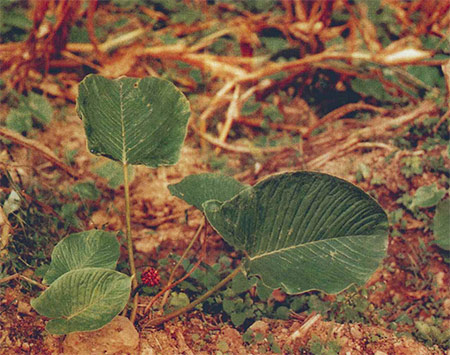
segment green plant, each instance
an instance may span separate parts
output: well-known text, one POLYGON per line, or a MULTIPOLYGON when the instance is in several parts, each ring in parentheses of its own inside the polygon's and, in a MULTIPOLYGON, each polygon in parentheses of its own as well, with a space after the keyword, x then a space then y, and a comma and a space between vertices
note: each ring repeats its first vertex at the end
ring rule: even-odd
MULTIPOLYGON (((363 284, 376 268, 385 254, 387 231, 387 216, 376 202, 356 186, 337 178, 324 174, 304 172, 297 172, 271 176, 252 187, 242 185, 239 192, 230 199, 224 200, 224 191, 231 195, 236 191, 236 184, 232 179, 216 178, 204 174, 188 177, 180 183, 168 187, 171 193, 198 207, 203 211, 212 227, 231 245, 245 254, 245 261, 227 277, 185 308, 161 318, 150 321, 152 325, 158 324, 196 306, 241 272, 259 277, 263 286, 272 291, 279 288, 291 295, 315 289, 336 293, 354 283, 363 284), (214 199, 220 192, 222 200, 214 199), (206 180, 208 188, 203 188, 206 180)), ((241 315, 243 309, 230 307, 229 313, 236 311, 241 315)))
POLYGON ((432 316, 430 322, 419 321, 415 321, 415 329, 416 327, 415 335, 417 338, 423 341, 429 346, 436 344, 440 346, 446 350, 450 348, 450 330, 438 326, 434 324, 430 324, 434 320, 432 316))
MULTIPOLYGON (((129 183, 129 164, 142 164, 152 167, 175 164, 178 160, 181 146, 186 134, 186 127, 190 113, 189 104, 183 94, 168 81, 154 78, 123 78, 111 80, 95 75, 89 75, 80 83, 77 104, 77 111, 84 124, 90 152, 120 162, 122 166, 126 208, 125 212, 128 259, 131 278, 110 268, 117 263, 116 254, 109 254, 107 265, 102 255, 103 249, 98 247, 96 253, 88 253, 90 257, 84 258, 85 250, 91 251, 91 232, 95 235, 95 245, 102 245, 112 239, 101 232, 92 231, 68 237, 55 247, 50 268, 43 280, 50 283, 50 287, 32 302, 33 307, 40 313, 54 319, 48 323, 47 328, 50 332, 60 334, 76 331, 94 330, 100 328, 107 323, 124 308, 130 293, 130 285, 136 290, 137 284, 131 230, 129 183), (85 260, 80 262, 72 263, 73 258, 85 260), (111 258, 116 259, 113 264, 111 258)), ((134 321, 137 303, 137 294, 134 295, 131 317, 134 321)), ((78 190, 84 191, 88 189, 91 196, 96 192, 86 186, 78 186, 78 190)), ((110 246, 105 251, 114 248, 110 246)))
POLYGON ((26 10, 24 7, 24 3, 18 0, 3 0, 0 4, 0 43, 5 43, 11 41, 15 42, 25 39, 28 31, 32 28, 33 23, 26 15, 26 10))
POLYGON ((312 339, 308 342, 308 345, 312 354, 317 355, 335 355, 339 354, 341 347, 336 341, 323 341, 319 338, 317 336, 313 335, 312 339))
POLYGON ((75 331, 85 331, 99 329, 114 318, 126 305, 129 295, 131 283, 131 278, 114 270, 119 257, 119 244, 114 233, 93 230, 80 233, 72 234, 60 241, 54 249, 52 255, 52 261, 43 281, 51 286, 37 298, 32 300, 31 304, 39 313, 52 319, 47 324, 46 329, 53 334, 65 334, 75 331))
POLYGON ((10 129, 22 133, 28 133, 34 126, 45 125, 49 124, 53 115, 53 109, 49 102, 45 97, 32 92, 31 92, 26 96, 20 95, 13 91, 12 94, 18 101, 17 107, 10 110, 6 118, 6 126, 10 129))
POLYGON ((433 220, 433 231, 435 238, 434 244, 438 246, 443 252, 445 258, 448 263, 450 263, 450 240, 449 236, 450 232, 450 199, 446 199, 439 202, 436 208, 436 213, 433 220))
MULTIPOLYGON (((330 293, 338 292, 353 284, 363 284, 379 265, 386 252, 387 232, 387 216, 380 206, 369 196, 354 185, 330 175, 306 172, 273 175, 252 186, 244 185, 228 177, 212 174, 201 174, 188 177, 178 184, 168 186, 171 193, 194 205, 202 211, 211 225, 230 245, 243 252, 245 260, 227 276, 221 280, 207 272, 201 280, 208 291, 189 304, 185 292, 173 292, 168 307, 174 309, 170 314, 150 320, 149 325, 156 325, 196 307, 233 279, 230 297, 224 294, 223 307, 237 326, 253 315, 252 300, 247 296, 242 297, 241 308, 231 304, 231 298, 253 286, 258 277, 257 289, 268 295, 278 287, 288 294, 296 294, 315 289, 330 293)), ((130 164, 144 164, 151 167, 173 164, 178 160, 179 151, 185 136, 189 109, 187 99, 166 80, 152 78, 138 79, 125 78, 110 80, 90 74, 80 85, 77 110, 84 123, 89 149, 92 153, 105 156, 121 163, 124 178, 126 231, 130 277, 114 270, 117 260, 115 237, 105 232, 92 231, 71 235, 59 243, 53 252, 51 265, 43 280, 51 286, 31 303, 40 313, 54 319, 47 324, 48 331, 59 334, 75 331, 99 329, 122 310, 129 296, 130 290, 134 290, 133 306, 130 318, 134 320, 138 294, 131 233, 130 205, 128 168, 130 164)), ((77 186, 78 192, 93 197, 97 196, 89 184, 77 186)), ((285 318, 290 309, 280 306, 274 314, 285 318)))
POLYGON ((329 300, 325 294, 321 293, 306 294, 294 299, 290 306, 295 311, 308 309, 310 312, 313 311, 320 313, 326 320, 334 321, 340 323, 369 323, 370 312, 371 305, 368 299, 368 293, 367 289, 352 286, 340 293, 339 293, 333 301, 329 300))

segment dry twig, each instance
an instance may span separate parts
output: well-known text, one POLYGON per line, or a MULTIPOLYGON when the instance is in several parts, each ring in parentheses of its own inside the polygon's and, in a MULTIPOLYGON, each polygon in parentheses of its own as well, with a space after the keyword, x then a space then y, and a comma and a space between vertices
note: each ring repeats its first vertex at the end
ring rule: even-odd
POLYGON ((70 167, 65 164, 47 147, 33 140, 24 137, 18 133, 3 127, 0 127, 0 136, 25 147, 31 149, 35 151, 51 162, 58 167, 63 170, 71 176, 75 178, 79 178, 78 174, 70 167))
POLYGON ((381 117, 373 121, 370 126, 358 130, 350 135, 341 143, 339 143, 337 147, 321 155, 310 160, 306 159, 307 167, 310 169, 318 169, 329 161, 338 157, 353 149, 353 147, 362 141, 387 134, 392 129, 406 124, 417 118, 436 110, 436 104, 430 101, 424 101, 422 104, 411 111, 394 119, 387 117, 381 117))

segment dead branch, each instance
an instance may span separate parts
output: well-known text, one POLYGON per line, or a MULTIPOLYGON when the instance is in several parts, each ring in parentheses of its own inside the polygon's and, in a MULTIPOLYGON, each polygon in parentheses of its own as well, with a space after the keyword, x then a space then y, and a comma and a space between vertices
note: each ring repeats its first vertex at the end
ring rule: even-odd
POLYGON ((23 146, 36 152, 64 171, 71 176, 78 179, 79 177, 77 173, 70 167, 65 164, 47 147, 38 142, 24 137, 20 134, 4 127, 0 127, 0 136, 11 141, 15 143, 23 146))
MULTIPOLYGON (((225 123, 221 132, 218 139, 222 142, 225 142, 233 123, 239 116, 239 107, 238 103, 240 91, 240 85, 236 85, 235 88, 232 99, 227 111, 225 123)), ((216 154, 220 153, 220 147, 217 147, 215 151, 216 154)))
POLYGON ((383 108, 363 103, 352 103, 340 107, 332 111, 325 116, 310 127, 309 126, 308 130, 303 138, 308 139, 313 131, 319 127, 325 124, 330 123, 337 120, 347 114, 354 111, 362 110, 366 110, 378 112, 383 114, 387 112, 387 110, 383 108))
POLYGON ((284 151, 289 150, 298 150, 294 145, 290 145, 271 147, 260 148, 258 147, 246 147, 241 145, 233 144, 233 145, 225 143, 207 133, 202 132, 194 126, 190 124, 190 128, 203 139, 209 143, 216 146, 220 148, 234 153, 247 154, 256 154, 275 153, 284 151))
POLYGON ((326 152, 326 153, 312 159, 306 159, 307 167, 310 169, 317 169, 324 165, 329 161, 343 155, 347 152, 353 149, 354 146, 363 141, 388 134, 391 129, 407 124, 417 118, 430 113, 436 110, 436 106, 434 102, 430 101, 425 101, 413 110, 395 119, 388 117, 381 117, 373 121, 370 126, 358 130, 350 135, 341 143, 335 148, 326 152))

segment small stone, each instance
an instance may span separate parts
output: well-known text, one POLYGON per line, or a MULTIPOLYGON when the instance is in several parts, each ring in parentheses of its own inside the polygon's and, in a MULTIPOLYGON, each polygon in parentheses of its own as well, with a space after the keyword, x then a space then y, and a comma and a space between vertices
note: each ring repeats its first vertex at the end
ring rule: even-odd
POLYGON ((382 351, 378 350, 377 350, 374 355, 388 355, 388 354, 382 351))
POLYGON ((31 315, 33 314, 31 309, 31 305, 29 303, 21 301, 19 301, 18 304, 17 311, 22 314, 31 315))
POLYGON ((269 327, 269 326, 266 322, 259 320, 258 320, 251 325, 250 328, 254 333, 260 333, 264 335, 266 335, 268 331, 269 327))
POLYGON ((135 354, 139 343, 139 335, 131 322, 126 317, 118 316, 100 330, 89 332, 78 332, 67 335, 63 343, 63 355, 96 355, 131 354, 135 354))
POLYGON ((436 283, 439 288, 446 288, 445 279, 445 273, 441 271, 435 275, 435 277, 436 283))
POLYGON ((224 353, 239 354, 245 354, 246 350, 243 344, 241 334, 235 329, 228 326, 225 326, 221 331, 219 335, 217 344, 217 348, 224 353), (220 348, 219 346, 220 343, 220 348))
POLYGON ((358 340, 362 338, 363 336, 362 332, 358 328, 356 324, 355 326, 354 326, 350 328, 350 332, 353 337, 358 340))

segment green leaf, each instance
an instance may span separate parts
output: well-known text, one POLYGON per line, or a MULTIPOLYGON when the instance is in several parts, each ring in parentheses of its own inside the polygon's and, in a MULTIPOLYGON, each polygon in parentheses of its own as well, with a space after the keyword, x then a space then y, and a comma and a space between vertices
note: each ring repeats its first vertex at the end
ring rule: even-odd
POLYGON ((243 105, 241 109, 241 115, 246 116, 247 116, 251 115, 255 113, 260 109, 261 105, 261 103, 255 101, 255 99, 253 95, 251 98, 246 101, 243 105))
POLYGON ((209 200, 217 200, 223 202, 230 199, 249 186, 242 184, 231 177, 225 175, 210 173, 205 173, 203 174, 192 175, 183 179, 180 183, 169 185, 168 188, 172 195, 184 200, 188 203, 203 211, 203 203, 209 200))
POLYGON ((11 109, 8 114, 6 118, 6 128, 10 129, 19 133, 26 133, 32 129, 32 121, 31 112, 19 108, 17 109, 11 109))
POLYGON ((235 294, 239 294, 248 290, 253 286, 254 286, 256 279, 250 280, 241 272, 232 279, 231 285, 232 289, 235 294))
POLYGON ((438 189, 436 183, 418 188, 414 196, 412 201, 411 208, 418 207, 425 208, 432 207, 438 204, 438 203, 442 198, 445 194, 445 189, 438 189))
POLYGON ((248 257, 246 266, 250 274, 259 275, 265 285, 273 289, 280 287, 290 294, 316 289, 331 293, 339 292, 353 283, 364 284, 375 270, 386 253, 388 225, 386 213, 372 198, 357 187, 341 179, 324 174, 307 172, 297 172, 271 176, 252 187, 244 190, 232 199, 223 203, 216 201, 209 201, 204 204, 205 213, 211 225, 231 245, 246 252, 248 257))
POLYGON ((244 323, 247 318, 247 316, 246 312, 232 312, 230 316, 232 322, 235 327, 239 327, 240 326, 244 323))
POLYGON ((181 293, 173 292, 172 291, 169 304, 176 309, 184 307, 188 305, 190 301, 186 293, 180 292, 181 293))
MULTIPOLYGON (((275 6, 276 2, 275 0, 248 0, 243 2, 244 6, 251 11, 260 12, 265 12, 269 11, 275 6)), ((232 1, 232 3, 237 3, 239 2, 232 1)))
POLYGON ((189 74, 192 79, 197 83, 195 84, 201 84, 203 81, 202 75, 202 71, 199 69, 192 69, 189 74))
POLYGON ((190 113, 189 103, 183 94, 170 82, 159 78, 121 78, 112 80, 96 75, 89 75, 79 84, 79 93, 77 101, 77 111, 84 123, 89 149, 93 154, 102 155, 125 164, 143 164, 150 167, 155 167, 174 164, 178 161, 180 150, 186 134, 186 129, 190 113))
POLYGON ((286 320, 289 319, 290 314, 290 310, 288 307, 284 306, 281 306, 276 309, 275 315, 278 319, 282 319, 286 320))
POLYGON ((50 103, 44 96, 31 92, 28 97, 26 103, 27 107, 31 112, 33 116, 41 123, 45 125, 51 122, 53 114, 53 109, 50 103))
POLYGON ((352 89, 356 92, 365 96, 371 96, 380 101, 384 101, 386 99, 386 95, 385 90, 383 86, 380 81, 372 79, 366 79, 354 78, 351 83, 352 89))
POLYGON ((283 116, 281 112, 279 110, 277 106, 271 104, 263 109, 263 115, 268 118, 273 122, 278 122, 278 123, 283 121, 283 116))
POLYGON ((436 212, 433 221, 433 231, 436 239, 434 243, 441 248, 445 250, 450 251, 450 199, 446 199, 440 202, 439 202, 436 208, 436 212))
POLYGON ((120 254, 118 241, 113 233, 97 230, 91 230, 86 232, 74 233, 61 240, 53 249, 50 267, 44 278, 43 282, 49 284, 53 282, 62 275, 70 271, 89 267, 93 267, 109 269, 115 269, 120 254))
POLYGON ((256 286, 256 291, 259 298, 263 301, 267 301, 271 295, 273 291, 273 288, 271 288, 265 285, 262 281, 258 279, 256 286))
POLYGON ((66 202, 61 208, 60 212, 61 218, 62 216, 66 224, 66 226, 73 226, 77 228, 81 228, 83 224, 77 215, 77 212, 79 208, 78 204, 74 203, 68 203, 66 202))
MULTIPOLYGON (((93 172, 99 176, 104 178, 107 180, 108 184, 111 188, 116 189, 124 184, 123 167, 118 162, 112 161, 105 161, 97 163, 95 162, 93 166, 93 172)), ((129 182, 132 182, 134 177, 134 170, 132 166, 128 166, 129 182)))
POLYGON ((268 49, 270 53, 275 53, 280 51, 285 48, 289 47, 289 45, 288 41, 283 38, 275 37, 261 37, 260 40, 264 46, 268 49))
POLYGON ((17 28, 22 30, 27 31, 32 27, 33 23, 29 18, 27 18, 25 13, 22 9, 20 10, 11 10, 3 13, 0 17, 2 21, 2 27, 4 26, 12 28, 17 28))
POLYGON ((126 275, 113 270, 98 268, 86 268, 67 272, 52 283, 50 287, 37 298, 31 300, 32 307, 40 314, 53 319, 47 324, 46 329, 53 334, 67 334, 72 332, 97 330, 108 323, 123 310, 129 297, 131 286, 131 278, 126 275))
POLYGON ((230 314, 236 310, 237 308, 237 304, 235 299, 224 299, 223 302, 223 308, 226 313, 230 314))
POLYGON ((421 66, 410 66, 407 68, 407 72, 414 76, 427 85, 431 87, 445 87, 445 82, 444 77, 440 74, 439 69, 435 67, 421 66))
POLYGON ((217 342, 217 349, 222 353, 227 353, 229 350, 229 346, 225 340, 221 340, 217 342))
POLYGON ((84 183, 80 183, 76 184, 73 188, 73 191, 78 194, 81 198, 91 200, 97 200, 101 195, 100 191, 97 188, 93 182, 82 182, 84 183))

